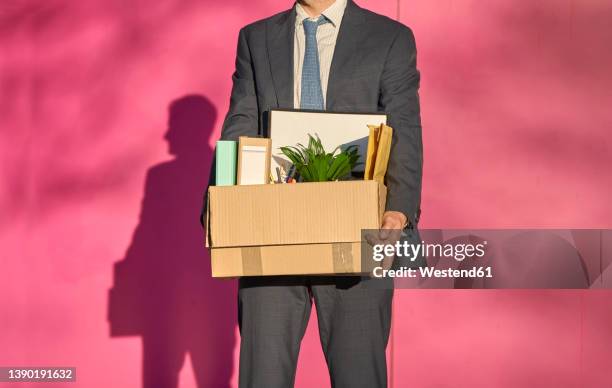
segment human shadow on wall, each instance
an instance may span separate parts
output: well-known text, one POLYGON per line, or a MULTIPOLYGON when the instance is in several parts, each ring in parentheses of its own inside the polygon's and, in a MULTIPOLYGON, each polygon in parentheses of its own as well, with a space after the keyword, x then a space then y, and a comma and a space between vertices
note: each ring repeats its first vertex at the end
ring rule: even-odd
POLYGON ((185 355, 190 355, 198 388, 228 387, 231 374, 235 336, 236 282, 211 279, 209 255, 204 245, 204 233, 199 221, 203 191, 208 178, 212 156, 209 141, 216 117, 216 110, 209 100, 200 95, 189 95, 173 101, 169 108, 168 129, 164 137, 174 158, 151 167, 147 173, 145 190, 139 222, 124 258, 114 265, 114 283, 110 293, 108 314, 112 337, 127 336, 141 336, 143 345, 142 379, 144 388, 158 387, 169 388, 177 387, 179 373, 185 362, 185 355))

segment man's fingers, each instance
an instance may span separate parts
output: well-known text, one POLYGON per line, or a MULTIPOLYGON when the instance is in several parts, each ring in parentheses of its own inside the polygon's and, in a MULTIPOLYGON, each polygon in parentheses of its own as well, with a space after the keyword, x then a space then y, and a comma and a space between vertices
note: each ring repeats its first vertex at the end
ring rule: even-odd
POLYGON ((398 223, 392 222, 394 221, 388 218, 384 220, 382 225, 379 231, 379 238, 382 240, 386 240, 390 237, 393 230, 395 230, 399 229, 399 225, 395 225, 398 223))
POLYGON ((372 246, 376 245, 380 243, 379 232, 377 233, 369 231, 364 234, 364 237, 367 243, 372 246))
POLYGON ((364 237, 367 242, 371 245, 380 244, 392 244, 399 239, 400 231, 402 227, 402 223, 397 217, 393 216, 385 216, 382 221, 382 224, 377 234, 375 231, 373 234, 367 232, 364 237))
POLYGON ((383 225, 379 231, 379 238, 382 240, 387 240, 389 237, 391 228, 387 226, 386 228, 386 225, 388 224, 383 224, 383 225))

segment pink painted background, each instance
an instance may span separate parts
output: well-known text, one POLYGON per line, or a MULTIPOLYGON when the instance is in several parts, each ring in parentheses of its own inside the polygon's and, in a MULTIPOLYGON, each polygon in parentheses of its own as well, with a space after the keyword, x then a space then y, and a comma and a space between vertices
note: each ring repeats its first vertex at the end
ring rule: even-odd
MULTIPOLYGON (((240 26, 289 7, 290 1, 11 0, 0 3, 0 365, 66 365, 78 367, 78 388, 139 387, 143 377, 182 366, 165 358, 186 356, 180 372, 180 388, 237 386, 235 283, 210 280, 206 253, 199 243, 199 198, 207 177, 211 151, 228 104, 237 34, 240 26), (118 282, 122 285, 113 308, 115 334, 108 322, 109 288, 118 282), (115 263, 126 260, 121 277, 116 275, 115 263), (142 302, 137 309, 125 308, 132 301, 142 302)), ((612 2, 604 0, 486 1, 462 0, 361 1, 357 3, 412 26, 419 48, 425 163, 422 227, 472 228, 495 227, 612 227, 612 146, 611 142, 612 70, 612 2)), ((397 291, 390 355, 391 386, 426 388, 461 387, 612 387, 612 295, 606 291, 397 291)), ((329 386, 314 317, 302 346, 296 387, 304 388, 329 386)))

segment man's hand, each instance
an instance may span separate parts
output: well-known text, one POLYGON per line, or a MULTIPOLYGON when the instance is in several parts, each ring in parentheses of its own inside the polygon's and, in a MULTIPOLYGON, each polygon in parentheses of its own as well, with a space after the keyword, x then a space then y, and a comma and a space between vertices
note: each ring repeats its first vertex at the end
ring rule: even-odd
MULTIPOLYGON (((383 214, 381 226, 377 234, 368 234, 364 237, 372 246, 377 245, 394 245, 400 239, 402 231, 405 227, 407 223, 407 218, 403 213, 396 211, 388 211, 383 214)), ((383 259, 381 265, 383 269, 390 269, 395 256, 388 256, 383 259)))
MULTIPOLYGON (((406 227, 407 221, 407 217, 403 213, 396 211, 386 211, 383 216, 382 222, 379 234, 379 238, 382 240, 386 240, 390 238, 393 230, 400 231, 406 227)), ((398 235, 394 241, 398 241, 399 237, 398 235)))
POLYGON ((381 226, 377 234, 375 233, 370 233, 366 234, 365 238, 371 245, 378 244, 393 244, 399 240, 402 231, 407 224, 407 218, 403 213, 396 211, 386 211, 383 215, 381 226))

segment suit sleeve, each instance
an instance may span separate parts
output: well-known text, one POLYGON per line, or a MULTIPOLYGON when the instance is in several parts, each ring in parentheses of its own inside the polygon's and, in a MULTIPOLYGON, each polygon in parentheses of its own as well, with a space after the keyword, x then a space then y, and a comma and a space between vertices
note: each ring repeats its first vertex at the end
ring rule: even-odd
POLYGON ((235 68, 232 78, 233 84, 230 101, 230 107, 223 124, 221 136, 221 140, 238 140, 238 136, 256 136, 258 132, 258 109, 252 60, 245 29, 243 28, 239 34, 235 68))
POLYGON ((386 182, 388 190, 386 210, 400 211, 405 214, 413 225, 419 222, 423 158, 422 135, 418 90, 420 81, 420 75, 416 65, 416 46, 412 31, 407 27, 401 26, 389 50, 381 78, 380 104, 388 116, 388 123, 393 129, 393 138, 389 163, 386 178, 386 182))
MULTIPOLYGON (((230 100, 230 106, 223 123, 221 134, 221 140, 232 140, 237 141, 240 136, 257 136, 258 132, 258 108, 255 87, 255 83, 250 49, 248 43, 245 29, 243 27, 239 34, 235 66, 235 70, 232 76, 233 85, 230 100)), ((200 222, 204 227, 207 202, 207 193, 208 189, 206 187, 203 197, 203 203, 200 215, 200 222)), ((214 155, 209 176, 208 186, 214 185, 215 179, 216 161, 214 155)))

